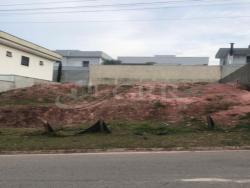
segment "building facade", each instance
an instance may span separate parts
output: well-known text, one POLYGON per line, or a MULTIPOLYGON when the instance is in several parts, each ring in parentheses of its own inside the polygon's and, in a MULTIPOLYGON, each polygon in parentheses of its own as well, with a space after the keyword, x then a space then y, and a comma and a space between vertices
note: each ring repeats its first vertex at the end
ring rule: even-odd
MULTIPOLYGON (((57 50, 54 52, 58 53, 63 56, 62 64, 61 77, 61 82, 65 83, 68 82, 75 83, 79 85, 88 85, 89 81, 89 71, 90 65, 97 65, 101 64, 106 60, 112 60, 112 57, 111 57, 105 53, 100 51, 90 51, 70 50, 57 50)), ((57 79, 58 73, 58 66, 57 64, 54 68, 54 81, 58 80, 57 79)))
POLYGON ((57 50, 54 52, 58 53, 63 56, 62 65, 64 67, 83 67, 87 68, 92 64, 101 64, 106 60, 112 60, 112 57, 111 57, 105 53, 100 51, 89 51, 71 50, 57 50))
POLYGON ((13 76, 14 75, 36 79, 44 80, 48 81, 52 81, 53 77, 53 67, 56 62, 62 59, 61 55, 42 47, 27 41, 14 36, 4 32, 0 32, 0 74, 5 76, 9 75, 13 76))
POLYGON ((209 57, 178 57, 174 55, 155 55, 157 56, 147 57, 131 57, 133 56, 118 57, 118 60, 121 61, 122 64, 146 64, 165 65, 208 65, 209 61, 209 57))
POLYGON ((231 43, 231 47, 229 48, 220 48, 216 55, 216 58, 220 60, 220 65, 224 66, 227 65, 244 65, 248 63, 250 63, 250 46, 247 48, 234 48, 234 43, 231 43))

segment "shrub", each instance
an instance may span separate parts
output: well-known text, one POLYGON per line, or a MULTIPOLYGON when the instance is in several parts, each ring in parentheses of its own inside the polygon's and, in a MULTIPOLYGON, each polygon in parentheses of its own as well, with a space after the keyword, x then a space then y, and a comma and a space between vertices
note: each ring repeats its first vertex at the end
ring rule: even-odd
POLYGON ((102 63, 105 65, 120 65, 121 63, 121 61, 117 60, 106 60, 102 63))
POLYGON ((153 103, 153 107, 156 109, 163 108, 167 107, 159 101, 157 101, 153 103))

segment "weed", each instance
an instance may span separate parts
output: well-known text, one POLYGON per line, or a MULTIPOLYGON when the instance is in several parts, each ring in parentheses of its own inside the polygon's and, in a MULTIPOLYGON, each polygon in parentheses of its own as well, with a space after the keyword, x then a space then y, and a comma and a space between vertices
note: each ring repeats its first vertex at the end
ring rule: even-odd
POLYGON ((231 106, 235 105, 235 103, 230 101, 225 101, 221 100, 221 101, 212 102, 207 105, 206 105, 205 109, 205 113, 209 114, 212 113, 220 111, 224 111, 228 110, 231 106))
POLYGON ((240 117, 240 120, 249 120, 250 122, 250 112, 240 117))
POLYGON ((165 108, 166 106, 159 101, 157 101, 153 103, 153 108, 157 109, 161 108, 165 108))
POLYGON ((0 132, 3 132, 0 136, 0 151, 20 151, 43 150, 50 150, 63 149, 67 150, 78 149, 101 149, 124 148, 163 148, 170 149, 178 147, 186 148, 195 147, 206 147, 229 146, 246 146, 250 145, 250 125, 243 124, 234 128, 228 128, 229 131, 208 131, 206 128, 206 124, 201 120, 194 118, 190 118, 176 125, 156 122, 109 122, 113 134, 109 135, 99 134, 95 134, 80 136, 75 136, 81 129, 89 126, 85 125, 72 125, 56 131, 57 135, 45 135, 43 129, 6 128, 1 128, 0 132))
POLYGON ((134 133, 135 135, 139 135, 144 136, 145 134, 160 135, 166 135, 170 133, 172 131, 166 126, 153 126, 149 124, 145 123, 141 125, 140 125, 134 129, 134 133))
POLYGON ((244 132, 250 132, 250 124, 241 124, 239 125, 238 125, 230 129, 229 131, 234 132, 234 131, 241 132, 241 131, 244 132))

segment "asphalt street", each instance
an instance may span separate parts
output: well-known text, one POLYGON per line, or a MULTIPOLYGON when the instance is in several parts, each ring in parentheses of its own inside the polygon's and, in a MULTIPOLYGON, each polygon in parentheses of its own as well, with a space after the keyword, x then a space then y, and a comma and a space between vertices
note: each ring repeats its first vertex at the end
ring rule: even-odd
POLYGON ((0 156, 0 187, 3 188, 95 188, 158 188, 164 187, 179 188, 212 188, 216 187, 229 188, 233 187, 250 188, 250 151, 222 151, 220 152, 177 152, 141 153, 112 153, 90 154, 47 155, 30 155, 0 156))

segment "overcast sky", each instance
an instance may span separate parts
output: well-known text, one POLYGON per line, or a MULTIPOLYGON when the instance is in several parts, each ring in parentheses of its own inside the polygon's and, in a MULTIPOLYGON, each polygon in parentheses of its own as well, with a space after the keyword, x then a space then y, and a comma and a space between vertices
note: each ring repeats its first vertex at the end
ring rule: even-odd
POLYGON ((47 4, 4 6, 2 5, 11 4, 49 2, 58 2, 59 0, 12 0, 4 1, 0 0, 0 29, 53 50, 58 49, 75 49, 93 51, 104 51, 115 58, 118 56, 143 56, 162 55, 195 56, 209 56, 211 63, 216 63, 214 57, 217 51, 221 47, 228 47, 230 42, 235 42, 237 47, 247 47, 250 43, 250 8, 250 0, 174 0, 179 2, 174 3, 173 0, 92 0, 93 1, 75 0, 61 0, 64 3, 47 4), (123 7, 84 7, 77 9, 39 10, 42 14, 26 14, 32 12, 28 10, 17 12, 5 12, 9 9, 30 9, 52 7, 103 5, 126 3, 147 2, 166 2, 172 1, 172 3, 150 5, 123 7), (127 10, 119 10, 126 8, 130 9, 141 8, 151 8, 154 7, 166 7, 159 9, 127 10), (75 13, 67 13, 45 14, 49 11, 58 11, 56 12, 71 11, 75 13), (81 12, 76 13, 75 11, 94 11, 92 12, 81 12), (112 10, 117 11, 98 11, 101 10, 112 10))

